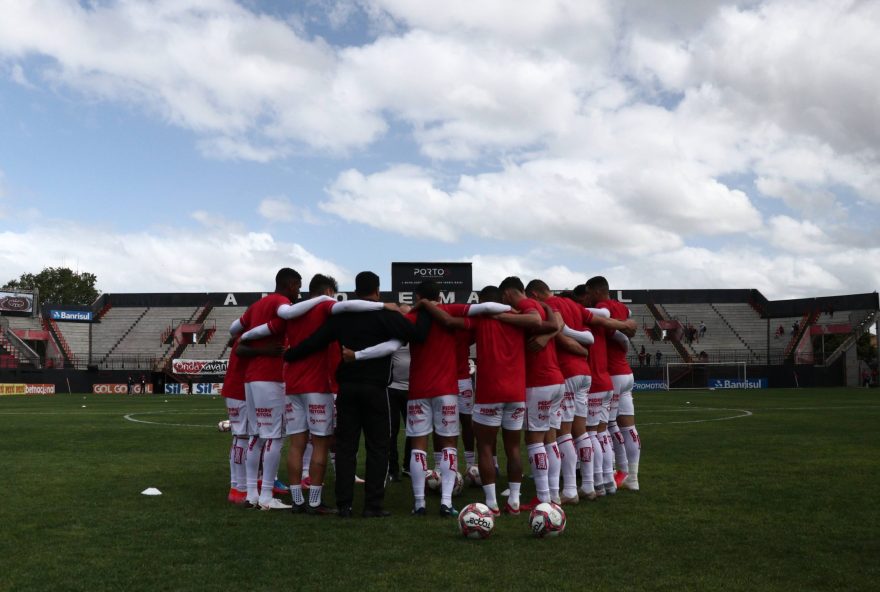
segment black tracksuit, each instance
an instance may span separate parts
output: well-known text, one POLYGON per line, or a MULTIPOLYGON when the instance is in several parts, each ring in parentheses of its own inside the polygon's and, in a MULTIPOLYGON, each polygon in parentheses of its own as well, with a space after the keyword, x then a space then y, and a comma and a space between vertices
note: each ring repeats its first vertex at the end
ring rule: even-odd
MULTIPOLYGON (((379 358, 340 364, 336 376, 339 387, 336 403, 337 413, 336 440, 336 504, 341 509, 352 508, 356 462, 361 432, 363 430, 367 452, 365 480, 365 510, 382 510, 385 480, 387 473, 390 429, 389 420, 389 406, 386 389, 390 381, 390 356, 379 358)), ((370 312, 348 313, 333 316, 313 334, 284 354, 287 361, 298 359, 325 348, 334 341, 352 350, 357 351, 393 339, 404 341, 422 341, 431 325, 430 316, 425 311, 420 312, 415 325, 395 311, 382 310, 370 312)))

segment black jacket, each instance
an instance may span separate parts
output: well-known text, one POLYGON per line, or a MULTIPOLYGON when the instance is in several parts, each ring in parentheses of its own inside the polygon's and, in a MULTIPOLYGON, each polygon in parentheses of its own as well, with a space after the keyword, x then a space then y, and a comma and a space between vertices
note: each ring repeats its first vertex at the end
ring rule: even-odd
MULTIPOLYGON (((305 357, 324 348, 335 341, 355 352, 392 339, 420 342, 424 340, 431 325, 431 316, 425 311, 419 312, 415 325, 398 312, 383 309, 378 311, 350 313, 331 316, 318 330, 294 347, 285 351, 284 360, 289 361, 305 357)), ((390 382, 390 372, 391 356, 374 359, 341 363, 336 374, 337 381, 340 385, 345 383, 368 384, 385 388, 390 382)))

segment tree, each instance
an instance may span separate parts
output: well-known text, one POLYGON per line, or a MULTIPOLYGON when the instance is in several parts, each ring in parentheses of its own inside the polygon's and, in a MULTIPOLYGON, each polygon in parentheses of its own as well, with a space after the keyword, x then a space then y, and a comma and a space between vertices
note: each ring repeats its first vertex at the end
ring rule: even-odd
POLYGON ((2 289, 7 290, 38 290, 40 303, 89 305, 93 303, 100 293, 96 288, 97 278, 95 274, 84 272, 75 272, 69 268, 59 267, 47 267, 37 274, 26 273, 21 275, 20 278, 9 281, 2 289))

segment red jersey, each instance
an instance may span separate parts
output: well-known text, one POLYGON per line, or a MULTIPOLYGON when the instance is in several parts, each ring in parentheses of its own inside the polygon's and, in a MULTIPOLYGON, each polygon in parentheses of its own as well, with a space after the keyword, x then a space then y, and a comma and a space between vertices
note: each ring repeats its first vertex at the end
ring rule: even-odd
MULTIPOLYGON (((410 343, 411 355, 409 393, 409 400, 429 398, 458 393, 458 369, 456 355, 457 349, 455 331, 447 329, 434 321, 430 327, 427 337, 422 343, 410 343)), ((452 316, 465 317, 470 305, 457 304, 441 304, 437 306, 452 316)), ((411 322, 416 323, 418 313, 410 313, 405 315, 411 322)))
MULTIPOLYGON (((331 344, 327 348, 300 359, 284 364, 285 393, 289 395, 296 395, 308 393, 332 393, 329 357, 329 351, 336 344, 331 344)), ((330 316, 334 301, 325 301, 318 304, 303 316, 287 320, 286 325, 286 338, 288 347, 295 347, 322 326, 330 316)))
MULTIPOLYGON (((627 352, 616 343, 609 343, 607 349, 608 365, 609 375, 614 376, 632 374, 632 370, 627 361, 627 352)), ((628 307, 616 300, 606 300, 596 304, 596 308, 608 309, 611 314, 611 318, 621 321, 625 321, 629 318, 630 314, 628 307)))
POLYGON ((474 335, 472 330, 458 330, 455 332, 456 346, 457 380, 466 380, 470 378, 470 365, 469 361, 470 355, 470 346, 474 339, 474 335))
POLYGON ((608 368, 607 344, 606 339, 607 334, 605 329, 601 327, 597 327, 593 332, 594 338, 594 343, 590 348, 589 364, 592 372, 592 381, 589 393, 612 391, 613 387, 608 368))
MULTIPOLYGON (((283 304, 290 304, 290 300, 286 297, 275 292, 262 298, 248 308, 240 320, 245 331, 277 319, 277 308, 283 304)), ((264 356, 256 356, 248 359, 245 372, 245 382, 255 382, 260 381, 283 382, 283 361, 282 357, 264 356)), ((283 344, 284 334, 274 334, 270 337, 254 340, 248 344, 254 347, 264 347, 283 344)))
POLYGON ((239 344, 237 339, 231 348, 227 368, 222 389, 222 397, 243 401, 245 399, 244 378, 245 364, 241 363, 241 360, 235 352, 235 347, 239 344))
MULTIPOLYGON (((526 351, 526 387, 531 388, 564 384, 564 378, 558 364, 555 341, 551 340, 544 348, 537 352, 526 351)), ((547 320, 544 310, 534 299, 524 298, 515 307, 522 313, 526 313, 532 310, 537 310, 543 320, 547 320)))
MULTIPOLYGON (((592 313, 572 300, 551 295, 547 300, 548 305, 555 310, 558 309, 566 325, 573 330, 584 331, 592 319, 592 313)), ((561 348, 557 348, 557 357, 560 368, 565 378, 570 378, 576 376, 591 376, 590 366, 587 358, 567 351, 561 348)))
POLYGON ((490 317, 476 317, 469 320, 476 338, 477 356, 477 376, 474 403, 483 404, 525 401, 526 376, 525 339, 523 330, 490 317))

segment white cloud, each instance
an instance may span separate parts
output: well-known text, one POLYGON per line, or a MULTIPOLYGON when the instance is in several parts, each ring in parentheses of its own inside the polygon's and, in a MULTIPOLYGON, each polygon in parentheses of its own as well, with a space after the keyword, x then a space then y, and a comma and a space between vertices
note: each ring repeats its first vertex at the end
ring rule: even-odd
POLYGON ((290 199, 285 196, 273 196, 262 199, 258 207, 258 213, 265 219, 270 222, 304 222, 310 224, 317 224, 321 222, 312 212, 309 208, 294 204, 290 199))
POLYGON ((271 290, 277 269, 287 266, 297 269, 306 279, 315 273, 331 274, 342 282, 352 282, 353 278, 346 269, 311 252, 299 244, 280 241, 268 233, 241 230, 233 232, 209 224, 199 233, 184 228, 164 227, 145 232, 126 233, 95 229, 87 226, 43 219, 28 230, 0 232, 0 268, 11 278, 26 272, 35 272, 47 266, 68 265, 97 274, 100 290, 121 292, 204 291, 244 290, 251 291, 271 290), (52 236, 54 240, 46 241, 45 236, 52 236))

